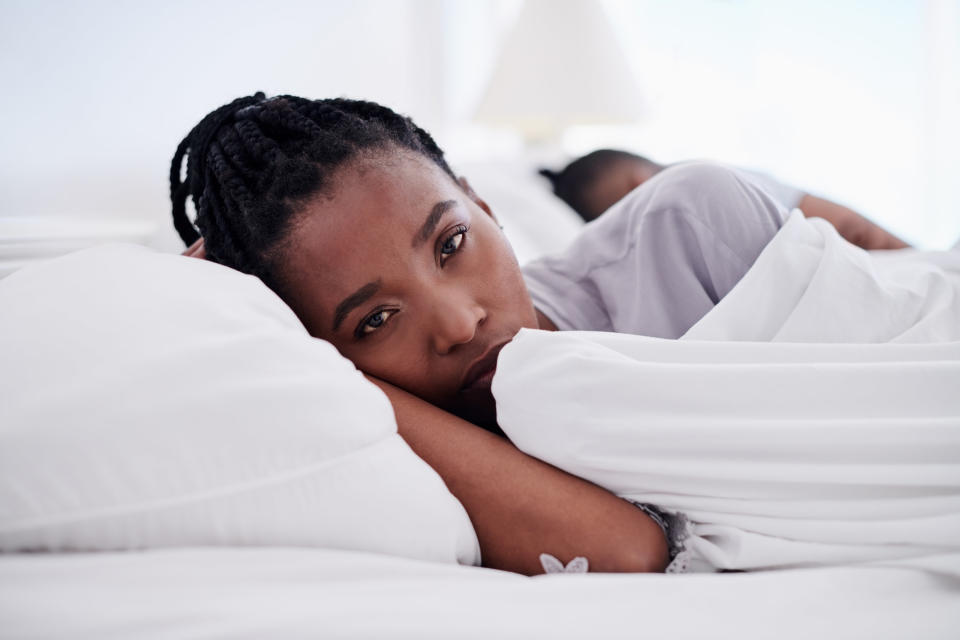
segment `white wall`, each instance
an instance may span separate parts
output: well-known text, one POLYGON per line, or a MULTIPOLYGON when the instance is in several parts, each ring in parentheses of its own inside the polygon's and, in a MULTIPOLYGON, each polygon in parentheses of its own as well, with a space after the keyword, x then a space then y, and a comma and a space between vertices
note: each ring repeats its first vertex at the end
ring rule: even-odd
MULTIPOLYGON (((571 157, 605 146, 630 149, 666 163, 701 157, 766 171, 805 190, 848 204, 921 248, 945 248, 960 240, 960 24, 960 0, 596 0, 608 13, 645 98, 645 108, 634 127, 580 128, 567 132, 564 146, 571 157)), ((521 4, 518 0, 451 0, 446 4, 449 32, 457 35, 447 43, 447 60, 456 60, 459 74, 445 84, 454 122, 465 123, 490 70, 498 39, 521 4)), ((451 149, 474 156, 497 141, 475 127, 454 128, 451 149)))
POLYGON ((44 0, 13 2, 0 2, 0 82, 4 95, 0 108, 3 131, 0 155, 0 216, 134 217, 161 221, 166 230, 169 207, 166 178, 175 145, 203 115, 232 98, 259 90, 321 97, 342 96, 372 98, 409 113, 426 126, 440 126, 442 103, 436 39, 426 38, 437 0, 286 0, 268 3, 249 0, 170 1, 161 3, 85 0, 81 2, 44 0))
MULTIPOLYGON (((342 95, 375 99, 409 114, 437 136, 455 159, 492 153, 505 139, 468 123, 472 109, 486 82, 498 43, 520 5, 517 0, 207 0, 152 3, 117 0, 0 0, 0 123, 0 216, 49 216, 138 218, 159 221, 172 248, 166 179, 169 160, 179 139, 209 110, 234 97, 257 90, 320 97, 342 95)), ((600 145, 628 147, 663 161, 705 157, 766 169, 805 188, 850 204, 921 246, 942 248, 960 236, 960 53, 960 0, 901 0, 846 2, 827 0, 597 0, 610 13, 650 107, 636 127, 624 130, 580 130, 566 136, 570 152, 583 152, 600 145)))
MULTIPOLYGON (((637 129, 613 135, 606 141, 630 146, 663 161, 710 158, 766 170, 801 187, 849 204, 922 247, 944 248, 960 239, 960 60, 960 4, 957 0, 777 0, 670 0, 609 0, 605 2, 647 97, 648 111, 637 129)), ((586 135, 574 145, 579 150, 602 143, 596 135, 586 135)))

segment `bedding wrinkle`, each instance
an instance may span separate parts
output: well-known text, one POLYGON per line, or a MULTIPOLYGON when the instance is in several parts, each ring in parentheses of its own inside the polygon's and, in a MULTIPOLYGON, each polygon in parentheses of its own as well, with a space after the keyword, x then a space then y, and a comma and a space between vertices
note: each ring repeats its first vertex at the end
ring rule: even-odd
POLYGON ((8 524, 0 521, 0 535, 12 534, 51 526, 68 524, 74 522, 123 516, 135 513, 177 508, 244 493, 254 490, 269 489, 283 484, 292 483, 340 465, 348 466, 354 463, 354 458, 363 458, 369 455, 377 455, 377 451, 391 449, 397 446, 406 446, 397 435, 395 438, 380 440, 338 458, 327 459, 293 469, 288 469, 254 479, 231 483, 225 486, 179 495, 155 499, 151 501, 117 505, 101 508, 89 508, 73 513, 61 513, 54 516, 21 518, 14 524, 8 524))

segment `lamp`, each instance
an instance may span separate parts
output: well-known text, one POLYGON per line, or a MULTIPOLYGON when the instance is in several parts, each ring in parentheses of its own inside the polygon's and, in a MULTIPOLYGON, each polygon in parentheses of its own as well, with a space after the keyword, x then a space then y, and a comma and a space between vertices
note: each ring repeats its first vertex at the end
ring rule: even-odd
POLYGON ((565 128, 573 125, 626 123, 636 121, 642 113, 642 103, 638 86, 601 4, 593 0, 526 0, 513 27, 504 40, 487 87, 473 116, 477 122, 514 128, 524 136, 528 143, 556 142, 565 128))

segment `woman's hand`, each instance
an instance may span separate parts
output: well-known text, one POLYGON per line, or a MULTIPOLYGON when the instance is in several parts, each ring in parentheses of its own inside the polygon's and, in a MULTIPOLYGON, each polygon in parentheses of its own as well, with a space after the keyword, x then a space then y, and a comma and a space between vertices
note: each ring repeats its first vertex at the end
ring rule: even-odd
POLYGON ((202 259, 206 259, 206 252, 203 238, 200 238, 183 252, 181 255, 191 257, 202 259))
POLYGON ((664 570, 669 560, 667 543, 661 528, 643 511, 599 487, 524 454, 507 440, 473 425, 381 380, 369 378, 385 392, 393 405, 400 434, 416 453, 435 469, 466 509, 478 536, 484 566, 531 575, 544 572, 539 559, 540 553, 549 553, 565 564, 577 556, 587 557, 591 572, 658 572, 664 570))

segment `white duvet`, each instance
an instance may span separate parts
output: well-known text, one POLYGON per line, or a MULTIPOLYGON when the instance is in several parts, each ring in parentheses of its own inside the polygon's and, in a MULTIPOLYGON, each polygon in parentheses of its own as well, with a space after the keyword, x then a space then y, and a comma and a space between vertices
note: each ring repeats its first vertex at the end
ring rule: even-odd
POLYGON ((914 254, 874 257, 844 242, 829 225, 793 214, 742 281, 680 341, 604 333, 523 331, 501 354, 494 386, 500 424, 520 449, 632 500, 654 504, 677 516, 672 528, 684 544, 674 568, 753 569, 873 562, 903 564, 959 575, 960 541, 960 254, 914 254))

